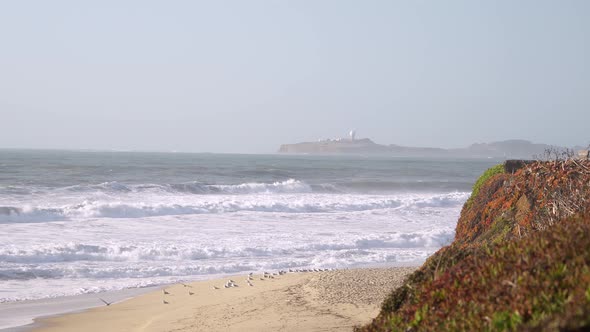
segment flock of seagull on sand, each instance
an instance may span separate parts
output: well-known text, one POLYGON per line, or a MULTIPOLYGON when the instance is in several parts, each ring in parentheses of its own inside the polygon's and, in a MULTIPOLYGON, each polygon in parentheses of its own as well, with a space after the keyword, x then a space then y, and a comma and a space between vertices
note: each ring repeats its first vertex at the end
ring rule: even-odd
MULTIPOLYGON (((312 268, 314 269, 289 269, 288 271, 280 270, 277 272, 270 273, 265 271, 260 277, 259 280, 263 281, 267 279, 273 279, 276 277, 284 275, 288 273, 316 272, 321 272, 332 271, 335 269, 312 268)), ((223 286, 223 288, 230 288, 239 287, 235 280, 229 279, 223 286)), ((245 280, 248 286, 252 287, 255 285, 251 282, 254 281, 254 273, 250 272, 245 280)), ((165 289, 163 289, 163 296, 171 294, 165 289)), ((180 283, 186 288, 192 288, 192 286, 186 284, 180 283)), ((215 290, 220 290, 221 288, 214 285, 211 287, 215 290)), ((187 295, 191 296, 194 295, 194 292, 189 290, 187 295)), ((168 304, 170 303, 163 298, 163 304, 168 304)))
MULTIPOLYGON (((296 273, 319 272, 334 271, 334 269, 311 268, 309 269, 289 269, 288 271, 280 270, 277 272, 269 273, 271 272, 263 272, 259 279, 261 281, 268 279, 273 279, 276 277, 284 275, 288 273, 296 273)), ((230 279, 223 285, 223 288, 229 288, 240 287, 234 280, 230 279)), ((255 285, 251 282, 254 281, 254 273, 250 272, 247 277, 245 281, 248 286, 252 287, 255 285)), ((101 298, 99 298, 106 306, 110 306, 113 302, 108 302, 101 298)), ((164 297, 171 293, 166 289, 162 290, 164 297)), ((193 288, 189 284, 180 283, 183 287, 188 288, 193 288)), ((187 294, 190 296, 196 294, 189 289, 187 294)), ((213 290, 219 290, 222 288, 213 285, 213 290)), ((165 298, 162 300, 163 304, 170 304, 165 298)))

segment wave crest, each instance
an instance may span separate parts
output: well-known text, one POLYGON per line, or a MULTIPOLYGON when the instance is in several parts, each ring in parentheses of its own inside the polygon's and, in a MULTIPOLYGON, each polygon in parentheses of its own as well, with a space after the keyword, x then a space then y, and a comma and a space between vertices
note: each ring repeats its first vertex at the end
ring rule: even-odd
POLYGON ((350 241, 306 244, 289 247, 261 247, 255 246, 233 247, 201 247, 197 244, 163 244, 103 245, 92 243, 75 243, 40 245, 21 249, 8 247, 0 249, 0 261, 7 263, 30 264, 87 261, 134 262, 157 261, 166 262, 177 261, 182 262, 226 258, 282 257, 314 252, 364 250, 386 249, 397 248, 403 249, 414 248, 426 248, 439 247, 452 238, 454 233, 451 229, 441 229, 430 231, 391 234, 371 237, 362 237, 350 241))
POLYGON ((135 218, 159 216, 248 212, 301 213, 316 213, 357 212, 382 209, 395 209, 399 208, 410 209, 433 207, 437 208, 454 207, 463 203, 468 197, 470 193, 445 193, 447 194, 379 196, 312 194, 303 196, 286 194, 269 196, 260 194, 236 197, 227 195, 194 199, 170 199, 166 202, 160 202, 156 196, 151 202, 128 202, 99 200, 95 201, 87 200, 81 203, 55 207, 38 207, 28 206, 22 207, 8 206, 0 207, 0 222, 35 222, 65 220, 81 218, 135 218))

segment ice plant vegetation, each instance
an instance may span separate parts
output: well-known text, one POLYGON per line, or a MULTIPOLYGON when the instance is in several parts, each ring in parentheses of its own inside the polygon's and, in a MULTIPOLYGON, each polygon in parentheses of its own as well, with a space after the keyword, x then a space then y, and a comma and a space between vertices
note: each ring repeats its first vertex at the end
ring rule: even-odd
POLYGON ((357 328, 358 331, 556 331, 577 331, 590 328, 590 184, 590 162, 568 158, 523 164, 515 173, 506 172, 499 166, 488 170, 476 184, 471 199, 465 204, 458 222, 455 241, 429 258, 422 267, 410 276, 402 287, 395 290, 384 302, 379 316, 369 325, 357 328))

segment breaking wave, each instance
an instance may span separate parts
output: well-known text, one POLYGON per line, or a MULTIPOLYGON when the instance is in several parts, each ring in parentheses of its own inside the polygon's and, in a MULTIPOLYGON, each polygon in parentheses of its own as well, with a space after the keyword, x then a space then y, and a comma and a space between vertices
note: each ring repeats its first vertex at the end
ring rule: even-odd
POLYGON ((222 258, 248 258, 295 255, 299 252, 381 249, 388 248, 414 248, 437 247, 451 239, 454 233, 451 229, 440 229, 432 232, 422 232, 404 233, 375 237, 360 238, 351 242, 335 243, 311 243, 292 248, 275 248, 250 246, 241 248, 229 247, 205 248, 194 245, 171 244, 161 245, 156 244, 146 245, 104 245, 76 243, 41 245, 26 249, 6 248, 0 249, 0 261, 8 263, 24 263, 28 264, 41 263, 52 263, 82 261, 102 261, 125 262, 158 261, 168 262, 173 261, 195 261, 222 258))
POLYGON ((39 245, 25 249, 9 248, 0 248, 0 259, 4 264, 0 269, 0 280, 15 280, 77 278, 136 278, 156 276, 173 276, 227 273, 249 270, 257 268, 256 263, 260 258, 278 258, 282 267, 287 267, 294 262, 284 261, 281 257, 317 257, 328 254, 329 258, 346 255, 364 257, 367 251, 391 249, 424 249, 437 247, 454 236, 452 230, 443 228, 433 231, 393 234, 374 237, 362 237, 355 240, 332 243, 303 244, 292 247, 280 247, 276 248, 248 246, 242 247, 220 247, 202 248, 197 243, 174 245, 170 244, 104 245, 76 243, 39 245), (108 266, 88 268, 88 264, 72 266, 59 263, 109 262, 108 266), (221 260, 227 263, 210 265, 211 262, 221 260))
POLYGON ((331 183, 315 183, 311 184, 295 179, 267 183, 259 182, 251 182, 235 184, 209 184, 196 181, 182 183, 160 184, 151 183, 133 184, 127 184, 116 181, 112 181, 95 184, 83 184, 64 187, 52 187, 0 186, 0 195, 16 196, 37 195, 69 195, 76 194, 80 195, 89 194, 121 195, 130 194, 163 194, 174 195, 178 194, 205 195, 236 195, 259 194, 306 193, 333 193, 348 194, 360 193, 367 194, 426 191, 436 189, 442 192, 455 191, 459 188, 468 188, 470 184, 462 182, 442 181, 401 182, 377 180, 365 180, 361 181, 355 180, 331 183))
POLYGON ((78 192, 135 193, 151 193, 155 192, 199 194, 203 195, 210 194, 255 194, 294 193, 307 193, 312 191, 312 187, 301 181, 292 179, 270 183, 259 183, 255 182, 236 184, 206 184, 195 181, 186 183, 168 184, 123 184, 115 181, 92 185, 78 185, 63 188, 60 190, 78 192))
POLYGON ((31 206, 0 206, 0 222, 35 222, 68 220, 80 218, 139 218, 144 217, 201 214, 212 214, 244 212, 305 213, 359 212, 370 210, 400 208, 452 207, 460 205, 468 198, 469 193, 461 193, 429 194, 410 194, 393 196, 371 195, 333 195, 325 194, 291 195, 287 194, 269 196, 260 194, 235 197, 230 195, 211 196, 194 199, 183 197, 146 197, 143 201, 139 200, 125 201, 86 200, 80 203, 49 207, 31 206))

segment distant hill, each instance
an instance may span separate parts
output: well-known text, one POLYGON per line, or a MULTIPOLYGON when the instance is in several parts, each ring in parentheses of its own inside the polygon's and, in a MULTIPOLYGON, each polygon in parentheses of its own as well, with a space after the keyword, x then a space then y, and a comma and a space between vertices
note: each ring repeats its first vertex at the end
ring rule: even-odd
MULTIPOLYGON (((530 158, 534 155, 541 155, 548 149, 554 147, 549 145, 532 143, 532 142, 524 140, 508 140, 489 143, 477 143, 472 145, 465 149, 458 149, 458 153, 465 153, 473 156, 514 157, 530 158)), ((559 146, 555 148, 562 149, 559 146)))
POLYGON ((543 144, 539 144, 524 140, 509 140, 487 143, 475 143, 466 148, 450 149, 423 147, 412 147, 396 145, 384 145, 378 144, 367 138, 353 140, 349 139, 327 140, 323 140, 316 142, 306 142, 291 144, 284 144, 280 146, 278 153, 301 154, 338 154, 371 155, 405 156, 428 157, 465 157, 516 158, 529 159, 534 157, 543 155, 546 150, 551 148, 562 149, 566 148, 543 144))
POLYGON ((285 144, 281 145, 278 152, 283 153, 312 154, 384 154, 389 153, 389 149, 387 146, 378 144, 367 138, 352 141, 343 139, 339 140, 327 140, 315 142, 305 142, 293 144, 285 144))

